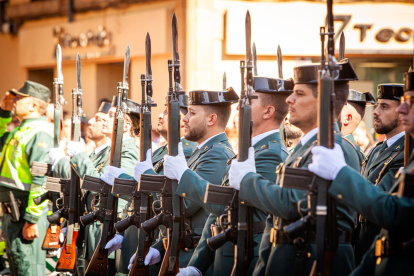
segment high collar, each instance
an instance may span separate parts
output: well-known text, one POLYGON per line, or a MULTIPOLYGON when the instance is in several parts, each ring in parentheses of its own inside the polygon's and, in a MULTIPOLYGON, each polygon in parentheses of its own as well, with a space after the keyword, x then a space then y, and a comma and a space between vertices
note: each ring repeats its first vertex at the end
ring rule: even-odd
POLYGON ((393 136, 392 138, 385 140, 387 144, 387 147, 391 147, 395 142, 403 136, 405 135, 405 131, 403 131, 393 136))
POLYGON ((275 130, 271 130, 264 133, 262 133, 253 137, 252 137, 251 141, 252 139, 252 146, 254 146, 260 141, 264 138, 274 133, 279 132, 279 129, 273 129, 275 130))
POLYGON ((302 137, 299 143, 302 145, 304 145, 314 136, 318 133, 319 128, 317 127, 313 129, 306 134, 302 137))
POLYGON ((94 153, 97 155, 98 154, 105 149, 111 145, 111 143, 106 143, 102 145, 96 148, 95 147, 94 153))
POLYGON ((220 132, 222 133, 219 133, 215 135, 208 138, 196 147, 198 148, 199 149, 200 149, 209 141, 215 137, 216 137, 222 134, 226 134, 224 132, 220 132))

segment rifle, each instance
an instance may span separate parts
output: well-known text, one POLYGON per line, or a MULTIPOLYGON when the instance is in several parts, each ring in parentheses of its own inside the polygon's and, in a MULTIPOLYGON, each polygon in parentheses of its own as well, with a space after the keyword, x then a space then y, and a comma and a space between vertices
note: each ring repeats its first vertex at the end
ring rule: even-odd
MULTIPOLYGON (((140 143, 140 162, 144 161, 146 158, 146 153, 151 147, 151 132, 152 128, 151 121, 151 107, 157 105, 152 103, 152 97, 153 93, 152 88, 151 52, 151 42, 149 34, 147 32, 146 41, 146 76, 141 74, 142 94, 142 101, 140 115, 141 113, 140 132, 141 136, 140 143), (146 99, 144 88, 146 82, 146 99)), ((144 260, 154 239, 154 232, 149 232, 148 234, 138 226, 138 246, 132 266, 129 273, 130 276, 135 275, 149 275, 149 266, 145 266, 144 260)), ((140 216, 141 221, 145 221, 152 217, 153 217, 152 206, 153 202, 153 198, 151 194, 136 192, 141 195, 140 216)), ((134 212, 137 213, 137 209, 139 205, 134 203, 134 212)), ((139 189, 136 185, 136 191, 139 189)))
MULTIPOLYGON (((105 245, 114 237, 116 232, 114 224, 117 220, 117 212, 118 198, 111 193, 112 187, 100 179, 85 175, 82 185, 82 189, 88 190, 99 193, 99 209, 80 218, 81 222, 84 226, 98 219, 102 223, 101 230, 101 237, 88 266, 85 272, 85 276, 103 275, 107 275, 108 257, 108 249, 105 249, 105 245)), ((116 111, 116 116, 114 122, 111 144, 110 161, 110 166, 121 167, 122 142, 124 121, 124 113, 128 113, 127 101, 128 97, 127 92, 129 89, 129 75, 130 55, 129 44, 125 52, 123 82, 119 82, 117 86, 117 94, 118 92, 116 111)))
MULTIPOLYGON (((183 199, 176 194, 176 190, 178 186, 178 182, 161 175, 149 175, 141 174, 138 189, 139 191, 154 192, 160 192, 161 212, 156 216, 142 223, 141 228, 147 233, 153 232, 159 225, 164 225, 167 229, 166 253, 162 262, 159 275, 176 275, 179 271, 179 253, 183 244, 185 236, 183 199)), ((180 137, 179 126, 180 119, 179 102, 179 96, 181 88, 180 84, 181 80, 179 67, 180 67, 178 51, 178 43, 177 20, 174 12, 172 20, 173 52, 173 57, 174 61, 168 59, 169 81, 169 88, 167 108, 168 112, 168 155, 175 156, 178 154, 178 145, 180 137), (173 89, 172 71, 174 68, 174 87, 173 89)))
MULTIPOLYGON (((61 272, 68 272, 73 273, 76 271, 77 249, 82 247, 83 238, 79 222, 79 218, 82 206, 81 202, 80 179, 72 165, 71 167, 71 177, 69 181, 69 199, 67 213, 67 231, 61 254, 56 265, 56 271, 61 272)), ((80 75, 81 73, 81 67, 80 54, 78 53, 76 61, 77 83, 77 88, 72 90, 72 111, 71 134, 71 140, 74 141, 79 142, 81 138, 81 122, 80 117, 84 116, 82 108, 82 91, 80 75)))
MULTIPOLYGON (((245 206, 244 202, 240 201, 238 195, 238 191, 230 187, 225 187, 208 184, 206 190, 205 203, 227 205, 227 215, 222 215, 219 219, 219 224, 224 231, 217 235, 207 239, 208 246, 214 250, 219 248, 227 241, 231 241, 234 245, 235 254, 233 271, 231 275, 246 275, 248 269, 254 256, 253 223, 253 215, 251 207, 245 206), (228 222, 224 222, 225 217, 228 222)), ((241 96, 239 100, 239 148, 238 161, 245 161, 248 157, 248 152, 251 145, 251 133, 252 125, 250 100, 258 97, 252 95, 253 89, 253 72, 251 41, 251 23, 249 10, 247 11, 245 24, 246 32, 246 61, 240 61, 241 77, 241 96), (245 69, 247 69, 246 79, 247 91, 245 89, 245 69)))
MULTIPOLYGON (((57 78, 54 78, 54 90, 55 94, 54 115, 54 124, 53 147, 55 148, 59 147, 60 136, 62 124, 62 105, 67 104, 63 96, 63 85, 62 62, 62 55, 59 43, 56 50, 57 70, 57 78)), ((42 244, 42 250, 57 250, 60 246, 59 239, 60 229, 60 225, 54 224, 49 224, 47 231, 42 244)), ((40 196, 34 199, 34 204, 39 205, 46 200, 52 201, 52 209, 54 213, 58 210, 55 204, 56 200, 60 197, 59 193, 49 190, 46 185, 47 192, 40 196)), ((32 164, 31 171, 32 175, 40 175, 53 176, 51 169, 52 164, 43 163, 34 161, 32 164)))
MULTIPOLYGON (((289 238, 294 239, 304 231, 316 228, 316 259, 312 268, 311 275, 329 275, 332 262, 337 250, 338 244, 336 213, 336 201, 327 193, 332 182, 321 178, 311 173, 305 169, 283 167, 281 177, 281 187, 288 188, 308 190, 308 196, 310 207, 308 210, 308 215, 296 222, 284 227, 284 231, 289 238)), ((321 27, 320 31, 321 41, 321 68, 318 83, 318 145, 330 148, 334 148, 334 119, 333 104, 335 95, 334 84, 334 79, 338 74, 339 68, 334 59, 334 35, 332 5, 332 0, 327 0, 327 16, 328 32, 325 32, 325 27, 321 27), (328 36, 328 47, 327 52, 328 64, 325 63, 325 36, 328 36)))

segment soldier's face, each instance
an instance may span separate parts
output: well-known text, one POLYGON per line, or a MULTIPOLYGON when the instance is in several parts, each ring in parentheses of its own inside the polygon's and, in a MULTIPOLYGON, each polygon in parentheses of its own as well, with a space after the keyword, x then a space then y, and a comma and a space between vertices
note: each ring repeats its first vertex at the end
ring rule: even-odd
MULTIPOLYGON (((168 114, 167 107, 165 107, 164 111, 158 115, 158 117, 157 132, 166 139, 167 139, 168 125, 168 114)), ((184 136, 185 135, 184 124, 183 120, 185 116, 187 113, 187 109, 180 107, 180 136, 184 136)))
POLYGON ((27 97, 21 96, 16 94, 16 95, 13 99, 13 115, 17 116, 19 119, 20 120, 22 119, 33 111, 33 102, 31 97, 27 97))
POLYGON ((286 99, 286 102, 289 106, 289 122, 297 127, 305 133, 311 130, 317 126, 317 98, 313 94, 313 92, 309 85, 305 84, 295 84, 293 93, 286 99))
POLYGON ((208 117, 203 107, 199 105, 190 105, 188 108, 188 112, 183 119, 185 135, 184 136, 187 140, 196 142, 202 139, 206 135, 207 131, 207 123, 208 117))
POLYGON ((104 116, 102 118, 103 123, 102 124, 102 133, 107 136, 109 137, 112 135, 113 127, 114 120, 116 111, 116 107, 111 107, 108 113, 104 116))
POLYGON ((99 112, 95 114, 95 117, 91 118, 88 122, 88 126, 87 137, 93 141, 97 141, 104 138, 105 136, 102 132, 103 121, 103 117, 107 116, 106 115, 106 114, 102 112, 99 112))
POLYGON ((400 116, 397 110, 399 103, 398 101, 392 100, 382 99, 378 99, 378 103, 373 113, 374 117, 374 125, 375 131, 379 134, 386 134, 390 132, 401 124, 400 116))
POLYGON ((411 98, 412 97, 414 97, 414 91, 408 91, 404 92, 404 96, 405 96, 411 97, 406 102, 401 103, 399 107, 398 106, 398 111, 401 117, 401 120, 404 127, 405 132, 408 133, 414 138, 414 98, 411 98))

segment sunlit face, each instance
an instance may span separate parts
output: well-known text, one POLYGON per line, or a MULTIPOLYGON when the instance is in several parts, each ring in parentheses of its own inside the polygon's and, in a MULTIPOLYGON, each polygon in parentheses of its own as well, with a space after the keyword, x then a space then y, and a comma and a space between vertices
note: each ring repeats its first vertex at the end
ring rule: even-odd
POLYGON ((111 107, 109 110, 108 114, 102 117, 102 133, 106 135, 107 136, 111 136, 113 131, 113 126, 116 113, 116 107, 111 107))
POLYGON ((91 118, 88 122, 88 124, 87 137, 93 141, 96 141, 104 138, 105 136, 106 135, 102 133, 103 121, 103 117, 107 116, 106 115, 106 114, 102 112, 99 112, 95 114, 95 117, 91 118))
POLYGON ((414 91, 408 91, 404 92, 405 101, 398 106, 398 111, 401 117, 402 123, 404 127, 405 132, 409 134, 413 137, 414 137, 414 97, 414 91))
POLYGON ((306 129, 310 126, 315 126, 317 121, 317 98, 313 96, 312 89, 306 84, 295 84, 293 93, 286 99, 286 102, 289 106, 289 113, 290 117, 289 119, 290 123, 294 125, 300 129, 306 129))
POLYGON ((300 138, 303 134, 301 130, 295 126, 290 123, 289 119, 290 115, 288 113, 288 115, 285 119, 284 125, 285 127, 286 139, 290 140, 291 139, 295 139, 300 138))
POLYGON ((13 110, 12 110, 15 116, 17 116, 19 118, 23 118, 31 113, 34 109, 33 105, 33 101, 31 97, 26 97, 16 94, 14 98, 13 99, 13 110))
POLYGON ((203 138, 207 132, 207 115, 204 108, 200 105, 190 105, 188 108, 188 112, 183 119, 185 134, 185 139, 196 142, 203 138))
POLYGON ((375 131, 379 134, 386 134, 390 132, 401 124, 400 116, 397 110, 399 103, 398 101, 392 100, 382 99, 378 99, 378 103, 373 113, 374 117, 374 125, 375 131))
POLYGON ((63 121, 62 134, 62 136, 67 139, 70 139, 71 131, 71 118, 68 118, 63 121))

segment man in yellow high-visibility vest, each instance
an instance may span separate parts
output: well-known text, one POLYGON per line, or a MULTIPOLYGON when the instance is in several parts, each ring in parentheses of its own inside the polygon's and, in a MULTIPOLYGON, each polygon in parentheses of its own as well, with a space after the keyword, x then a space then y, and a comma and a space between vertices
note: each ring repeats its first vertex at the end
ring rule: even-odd
POLYGON ((32 200, 45 192, 44 186, 46 178, 42 176, 32 176, 30 169, 33 161, 48 163, 48 153, 52 143, 52 136, 50 132, 45 114, 50 96, 50 90, 43 85, 30 81, 26 81, 21 89, 8 91, 3 97, 0 104, 0 200, 3 211, 2 228, 6 243, 6 250, 12 275, 45 275, 45 251, 41 250, 41 244, 47 228, 47 201, 37 206, 32 200), (11 120, 12 111, 21 124, 10 132, 6 132, 6 126, 11 120))

